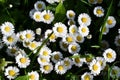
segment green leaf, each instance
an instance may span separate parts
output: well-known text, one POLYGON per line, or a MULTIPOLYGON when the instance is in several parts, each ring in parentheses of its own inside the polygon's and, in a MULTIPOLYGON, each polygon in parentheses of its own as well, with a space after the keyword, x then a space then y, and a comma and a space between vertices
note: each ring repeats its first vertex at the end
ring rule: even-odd
POLYGON ((20 76, 15 79, 16 80, 29 80, 29 76, 27 75, 23 75, 25 76, 20 76))
POLYGON ((78 76, 76 75, 72 75, 70 80, 79 80, 78 76))

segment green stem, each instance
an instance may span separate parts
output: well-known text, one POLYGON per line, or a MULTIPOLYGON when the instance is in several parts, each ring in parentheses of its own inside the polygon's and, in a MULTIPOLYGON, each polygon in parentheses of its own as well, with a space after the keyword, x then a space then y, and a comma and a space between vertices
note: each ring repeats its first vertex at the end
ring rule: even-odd
POLYGON ((112 0, 107 11, 107 13, 104 20, 103 24, 102 24, 100 33, 99 38, 99 44, 100 46, 101 42, 103 35, 104 28, 105 28, 108 17, 110 14, 113 2, 113 0, 112 0))

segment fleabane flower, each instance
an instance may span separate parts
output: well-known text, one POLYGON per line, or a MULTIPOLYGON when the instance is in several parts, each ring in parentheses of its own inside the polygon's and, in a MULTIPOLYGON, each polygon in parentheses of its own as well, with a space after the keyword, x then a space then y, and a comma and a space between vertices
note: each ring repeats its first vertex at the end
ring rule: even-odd
POLYGON ((86 13, 81 13, 80 15, 79 13, 78 20, 79 25, 88 26, 91 24, 91 20, 90 16, 86 13))
POLYGON ((19 69, 17 67, 13 66, 9 66, 5 69, 5 73, 4 73, 6 77, 7 75, 7 77, 9 80, 14 79, 19 75, 19 69))
POLYGON ((76 25, 71 25, 69 28, 69 33, 74 35, 75 34, 76 34, 78 30, 76 29, 78 29, 76 25))
POLYGON ((50 60, 50 59, 46 57, 39 55, 37 59, 38 63, 41 65, 45 64, 51 61, 50 60))
POLYGON ((120 78, 120 68, 117 66, 113 66, 112 70, 111 70, 110 75, 112 78, 116 78, 114 77, 119 78, 120 78))
POLYGON ((103 17, 104 15, 104 9, 100 6, 96 6, 98 7, 95 7, 93 11, 94 15, 96 15, 98 17, 103 17))
POLYGON ((74 36, 76 42, 81 43, 83 43, 85 39, 84 36, 83 37, 80 33, 76 33, 74 36))
POLYGON ((27 56, 22 54, 18 54, 15 58, 16 62, 20 68, 27 68, 25 67, 29 66, 30 62, 30 60, 27 56))
POLYGON ((66 59, 65 57, 63 61, 65 66, 66 66, 67 70, 71 69, 73 64, 73 62, 70 58, 66 57, 66 59))
POLYGON ((55 22, 53 29, 53 31, 57 37, 64 37, 67 33, 67 29, 66 25, 60 22, 56 23, 55 22))
POLYGON ((106 64, 106 62, 104 58, 102 57, 96 57, 97 62, 99 62, 101 67, 101 71, 102 70, 105 68, 106 64))
POLYGON ((54 20, 54 13, 53 15, 52 11, 48 10, 44 10, 42 13, 43 18, 43 22, 49 24, 54 20))
POLYGON ((67 11, 66 15, 68 19, 74 19, 75 17, 75 12, 72 10, 67 10, 67 11))
POLYGON ((28 72, 29 80, 39 80, 39 75, 37 71, 30 71, 32 72, 28 72))
POLYGON ((81 80, 93 80, 93 75, 91 73, 87 72, 86 72, 81 76, 81 80))
POLYGON ((45 9, 46 5, 45 6, 45 2, 41 1, 37 1, 34 5, 34 7, 35 9, 40 11, 44 9, 45 9))
POLYGON ((74 19, 69 19, 67 23, 68 25, 69 26, 76 25, 76 23, 74 19))
POLYGON ((33 41, 35 38, 35 33, 31 30, 26 30, 24 31, 25 39, 23 40, 28 41, 33 41))
POLYGON ((8 36, 13 34, 14 32, 14 25, 10 22, 6 22, 4 23, 0 26, 0 27, 2 34, 8 36))
POLYGON ((107 49, 103 52, 103 55, 105 59, 105 61, 110 63, 114 61, 115 61, 116 57, 116 53, 113 49, 109 48, 107 49))
POLYGON ((116 21, 114 17, 112 16, 108 16, 107 22, 106 23, 106 27, 111 28, 112 28, 116 25, 116 21))
MULTIPOLYGON (((109 33, 109 28, 106 26, 104 26, 103 29, 103 33, 101 34, 106 35, 109 33)), ((102 26, 100 29, 101 32, 102 28, 102 26)))
POLYGON ((33 19, 37 22, 39 22, 43 21, 42 17, 43 17, 41 12, 39 11, 35 11, 33 15, 33 19))
POLYGON ((51 4, 55 3, 55 0, 46 0, 46 3, 47 1, 50 5, 51 4))
POLYGON ((84 37, 88 36, 89 32, 89 28, 86 26, 81 26, 78 28, 78 32, 84 37))
POLYGON ((60 48, 64 51, 67 51, 68 47, 68 44, 61 40, 59 43, 60 48))

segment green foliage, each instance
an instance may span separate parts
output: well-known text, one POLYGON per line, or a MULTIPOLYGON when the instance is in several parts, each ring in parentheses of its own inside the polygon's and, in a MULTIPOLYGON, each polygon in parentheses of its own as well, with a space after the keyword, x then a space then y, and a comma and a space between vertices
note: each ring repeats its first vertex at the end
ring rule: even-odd
POLYGON ((25 76, 19 76, 14 80, 29 80, 29 76, 27 75, 23 75, 25 76))

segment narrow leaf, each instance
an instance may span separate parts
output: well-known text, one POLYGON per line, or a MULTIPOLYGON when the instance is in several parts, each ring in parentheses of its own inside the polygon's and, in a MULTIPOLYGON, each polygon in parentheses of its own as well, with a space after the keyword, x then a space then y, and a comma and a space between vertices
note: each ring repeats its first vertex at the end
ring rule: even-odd
POLYGON ((29 76, 27 75, 23 75, 25 76, 20 76, 15 79, 16 80, 29 80, 29 76))

